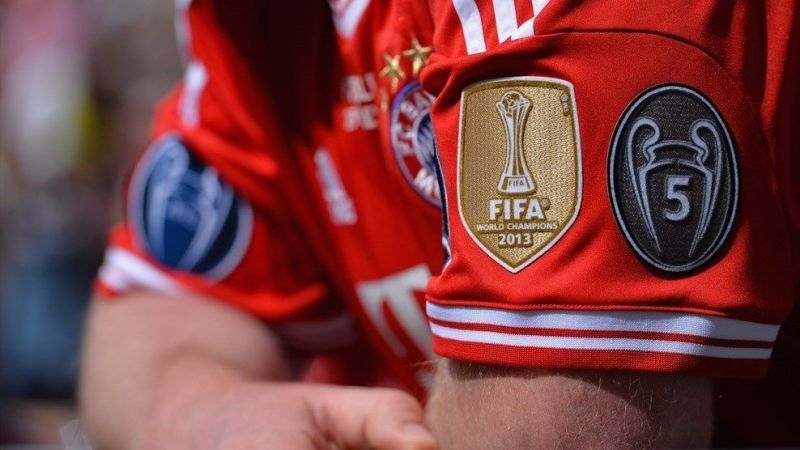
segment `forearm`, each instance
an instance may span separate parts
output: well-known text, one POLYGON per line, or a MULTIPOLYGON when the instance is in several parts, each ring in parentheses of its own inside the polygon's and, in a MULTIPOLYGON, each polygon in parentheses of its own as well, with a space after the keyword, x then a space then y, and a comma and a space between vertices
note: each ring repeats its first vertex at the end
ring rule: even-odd
POLYGON ((523 369, 510 369, 461 363, 445 360, 439 364, 428 412, 430 422, 442 450, 457 449, 505 450, 551 448, 651 448, 708 446, 711 430, 711 404, 710 381, 698 378, 628 372, 554 371, 523 369))
MULTIPOLYGON (((90 314, 83 354, 80 394, 82 419, 96 447, 117 449, 142 446, 159 433, 158 424, 179 423, 189 426, 192 422, 192 411, 203 410, 201 403, 225 394, 231 385, 249 380, 279 380, 287 378, 287 371, 274 338, 258 321, 224 305, 198 299, 174 299, 150 293, 142 293, 130 298, 109 302, 95 301, 90 314), (180 416, 180 420, 168 420, 180 416)), ((199 429, 191 430, 171 429, 172 433, 192 432, 201 433, 199 429)))

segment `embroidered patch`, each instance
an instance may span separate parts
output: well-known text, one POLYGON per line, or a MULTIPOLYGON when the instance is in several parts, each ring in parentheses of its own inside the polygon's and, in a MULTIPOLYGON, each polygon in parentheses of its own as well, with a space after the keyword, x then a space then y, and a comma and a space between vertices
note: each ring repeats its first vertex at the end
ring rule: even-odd
POLYGON ((417 80, 402 89, 397 95, 392 103, 390 124, 391 142, 395 157, 405 178, 418 194, 433 206, 441 207, 441 195, 436 173, 436 145, 430 111, 434 97, 425 91, 417 80))
POLYGON ((616 128, 611 145, 608 164, 609 191, 616 219, 628 243, 641 258, 653 267, 670 272, 688 272, 706 263, 717 253, 728 237, 733 225, 738 198, 739 184, 735 147, 727 127, 717 108, 697 90, 683 85, 661 85, 641 93, 625 111, 616 128))
POLYGON ((247 249, 252 233, 252 211, 248 202, 236 195, 231 186, 221 179, 214 169, 207 166, 189 151, 181 139, 176 134, 168 134, 156 141, 147 152, 135 171, 130 187, 128 208, 129 220, 138 241, 152 256, 167 267, 198 274, 213 280, 223 279, 239 264, 247 249))
POLYGON ((475 243, 497 262, 515 274, 534 261, 554 245, 572 225, 579 211, 582 193, 581 155, 577 115, 572 84, 563 80, 535 77, 495 79, 473 85, 463 91, 461 101, 461 119, 458 164, 458 203, 461 220, 475 243))

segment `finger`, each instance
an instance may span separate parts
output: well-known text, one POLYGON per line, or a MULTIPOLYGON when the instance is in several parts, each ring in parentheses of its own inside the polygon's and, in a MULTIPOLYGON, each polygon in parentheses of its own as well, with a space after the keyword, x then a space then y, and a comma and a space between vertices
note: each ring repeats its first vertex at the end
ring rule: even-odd
POLYGON ((401 391, 392 389, 360 388, 323 388, 321 394, 312 398, 312 403, 318 423, 330 440, 348 449, 373 448, 379 450, 434 450, 436 446, 433 436, 423 423, 423 409, 416 399, 401 391))

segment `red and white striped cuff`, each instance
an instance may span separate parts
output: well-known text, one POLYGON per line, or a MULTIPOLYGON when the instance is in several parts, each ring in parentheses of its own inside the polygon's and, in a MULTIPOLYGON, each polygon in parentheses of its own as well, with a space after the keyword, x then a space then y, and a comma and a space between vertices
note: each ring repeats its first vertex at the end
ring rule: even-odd
MULTIPOLYGON (((112 298, 138 289, 145 289, 172 295, 179 295, 193 291, 189 287, 182 285, 167 273, 145 259, 129 251, 119 247, 109 247, 106 252, 105 259, 98 273, 96 285, 102 293, 112 298)), ((273 324, 272 328, 288 345, 297 350, 322 352, 338 350, 352 346, 360 337, 354 320, 346 311, 332 315, 310 319, 283 321, 273 324)))
POLYGON ((690 313, 655 311, 581 311, 555 310, 521 311, 461 306, 445 306, 428 302, 427 311, 434 339, 434 349, 439 355, 453 359, 492 364, 531 367, 573 369, 633 370, 688 373, 709 376, 732 377, 755 377, 764 375, 780 325, 759 323, 722 317, 690 313))
POLYGON ((105 259, 98 273, 97 282, 104 293, 111 295, 117 295, 139 288, 143 288, 171 294, 179 294, 186 291, 181 285, 160 269, 143 258, 127 250, 117 247, 111 247, 106 250, 105 259))

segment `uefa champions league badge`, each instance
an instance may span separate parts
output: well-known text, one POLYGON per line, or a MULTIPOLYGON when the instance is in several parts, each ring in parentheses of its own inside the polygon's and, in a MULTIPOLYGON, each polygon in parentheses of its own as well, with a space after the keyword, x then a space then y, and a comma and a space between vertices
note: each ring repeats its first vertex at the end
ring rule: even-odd
POLYGON ((699 91, 691 87, 677 84, 666 84, 653 87, 640 94, 622 115, 616 128, 608 159, 609 192, 616 220, 627 242, 640 258, 654 268, 677 274, 687 273, 711 261, 725 244, 733 228, 740 187, 735 143, 720 112, 712 102, 699 91))
POLYGON ((405 179, 422 198, 435 207, 441 208, 441 195, 436 173, 436 145, 430 111, 434 97, 425 91, 418 81, 414 81, 399 91, 391 105, 390 127, 391 143, 394 154, 400 169, 405 179))
POLYGON ((153 142, 135 171, 130 185, 128 208, 129 220, 138 243, 153 257, 165 266, 182 271, 191 272, 212 280, 222 280, 237 266, 245 254, 251 238, 253 220, 251 207, 247 201, 237 196, 232 187, 220 178, 216 170, 207 166, 191 152, 177 135, 170 133, 153 142))

